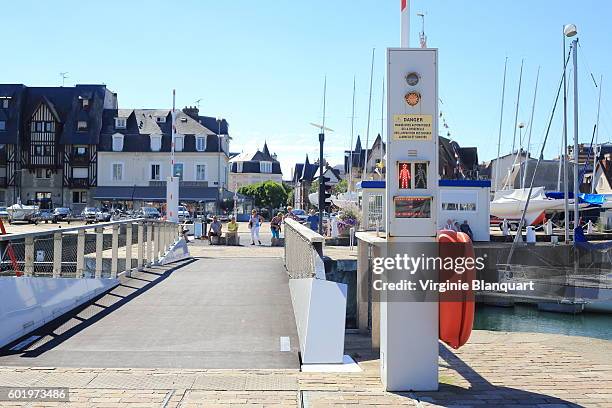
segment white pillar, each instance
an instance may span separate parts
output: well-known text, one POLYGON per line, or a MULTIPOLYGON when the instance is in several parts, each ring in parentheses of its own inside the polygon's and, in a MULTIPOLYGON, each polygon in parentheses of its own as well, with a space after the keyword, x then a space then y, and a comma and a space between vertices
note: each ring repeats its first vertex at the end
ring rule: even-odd
POLYGON ((53 264, 53 277, 58 279, 61 275, 62 259, 62 234, 63 233, 59 232, 54 233, 54 238, 53 243, 54 241, 53 264))

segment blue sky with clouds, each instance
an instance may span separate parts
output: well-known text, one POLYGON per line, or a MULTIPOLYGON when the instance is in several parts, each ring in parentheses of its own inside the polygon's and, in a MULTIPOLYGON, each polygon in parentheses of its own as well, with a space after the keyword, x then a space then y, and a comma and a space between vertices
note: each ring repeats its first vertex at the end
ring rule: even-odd
MULTIPOLYGON (((317 130, 308 124, 321 120, 323 78, 327 74, 328 86, 326 124, 335 131, 327 136, 327 158, 333 163, 340 163, 349 144, 353 76, 357 81, 355 131, 365 143, 371 50, 375 48, 375 59, 370 140, 381 130, 381 97, 386 47, 399 45, 399 0, 219 1, 67 1, 45 2, 28 0, 3 2, 0 23, 4 37, 3 57, 0 63, 0 77, 3 83, 23 83, 34 86, 60 84, 59 72, 69 71, 67 83, 104 83, 119 94, 120 107, 171 107, 171 89, 176 88, 179 108, 199 101, 201 113, 229 119, 234 151, 258 148, 266 139, 271 150, 278 153, 286 178, 290 177, 290 168, 307 154, 317 156, 317 130)), ((597 91, 590 76, 604 76, 600 140, 612 139, 612 2, 605 0, 495 0, 412 0, 412 44, 417 45, 420 22, 415 13, 426 12, 426 30, 429 46, 439 48, 441 105, 453 139, 465 146, 478 146, 480 159, 491 159, 496 153, 504 58, 509 58, 502 152, 510 151, 520 63, 525 62, 519 121, 529 122, 537 66, 542 66, 533 129, 534 151, 542 139, 561 72, 563 23, 574 22, 579 28, 580 140, 589 143, 595 118, 597 91)), ((561 123, 559 115, 554 120, 546 157, 558 155, 561 123)))

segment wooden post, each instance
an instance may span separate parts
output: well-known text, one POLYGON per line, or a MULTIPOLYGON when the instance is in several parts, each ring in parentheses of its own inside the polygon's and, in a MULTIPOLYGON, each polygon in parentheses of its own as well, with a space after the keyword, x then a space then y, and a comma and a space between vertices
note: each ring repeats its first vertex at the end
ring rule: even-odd
POLYGON ((153 258, 153 223, 148 221, 147 226, 147 234, 146 255, 146 265, 149 266, 152 264, 153 258))
POLYGON ((115 224, 112 227, 112 253, 111 258, 112 256, 111 263, 111 278, 115 279, 117 277, 118 269, 118 258, 119 236, 119 225, 115 224))
POLYGON ((126 230, 125 263, 126 276, 128 277, 131 275, 132 263, 132 222, 127 222, 126 226, 126 230))
POLYGON ((156 222, 152 224, 152 225, 154 229, 153 231, 154 235, 154 253, 153 262, 156 263, 159 261, 160 257, 160 229, 159 224, 156 222))
POLYGON ((103 227, 95 227, 96 239, 96 243, 95 266, 95 278, 102 278, 103 249, 103 227))
POLYGON ((75 278, 82 278, 84 273, 85 243, 85 231, 86 230, 82 229, 77 231, 77 254, 76 273, 75 278))
POLYGON ((57 231, 54 235, 54 241, 53 264, 53 277, 58 279, 61 275, 62 261, 62 233, 57 231))
POLYGON ((34 240, 33 236, 26 236, 25 241, 25 255, 24 276, 32 276, 34 272, 34 240))
POLYGON ((138 238, 137 249, 138 259, 137 266, 138 270, 142 270, 143 266, 144 254, 144 247, 143 249, 144 241, 144 225, 142 221, 139 221, 138 223, 137 240, 138 238))

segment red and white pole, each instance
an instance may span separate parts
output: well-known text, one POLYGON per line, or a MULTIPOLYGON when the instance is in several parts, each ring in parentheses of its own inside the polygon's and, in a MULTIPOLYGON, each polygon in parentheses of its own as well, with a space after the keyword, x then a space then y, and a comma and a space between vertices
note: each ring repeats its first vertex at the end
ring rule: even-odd
POLYGON ((400 47, 405 48, 409 48, 410 46, 409 42, 410 34, 410 29, 409 0, 400 0, 401 8, 401 22, 400 43, 400 47))

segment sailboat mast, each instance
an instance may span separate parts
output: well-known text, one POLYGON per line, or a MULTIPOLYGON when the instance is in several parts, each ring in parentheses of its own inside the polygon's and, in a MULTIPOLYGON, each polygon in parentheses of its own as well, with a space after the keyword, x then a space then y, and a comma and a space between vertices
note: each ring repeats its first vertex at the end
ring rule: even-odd
MULTIPOLYGON (((514 126, 513 135, 512 150, 511 152, 514 156, 513 166, 509 169, 508 180, 510 179, 510 175, 513 170, 514 164, 516 164, 517 156, 515 152, 516 142, 516 134, 518 122, 518 117, 520 101, 522 78, 524 59, 522 59, 521 64, 519 77, 518 90, 515 112, 514 126)), ((520 164, 520 158, 519 160, 519 166, 520 164)))
POLYGON ((355 79, 355 75, 354 77, 353 86, 352 103, 351 126, 351 131, 349 151, 350 151, 349 164, 349 180, 348 191, 352 193, 353 187, 352 172, 353 158, 354 154, 353 149, 354 131, 355 103, 355 92, 356 88, 355 79))
POLYGON ((367 124, 366 136, 365 155, 364 165, 362 177, 362 180, 365 180, 367 176, 368 151, 369 141, 370 122, 371 114, 372 89, 373 83, 374 58, 375 54, 375 50, 373 47, 372 51, 371 72, 370 80, 369 99, 368 109, 367 124))
POLYGON ((529 130, 527 144, 527 156, 524 169, 523 176, 522 184, 524 189, 526 179, 529 162, 529 154, 533 125, 535 108, 537 93, 539 77, 540 69, 540 65, 538 67, 536 78, 534 94, 532 106, 531 116, 529 124, 529 130))
POLYGON ((502 133, 503 115, 505 95, 506 79, 508 57, 506 57, 505 60, 503 81, 502 90, 501 106, 500 113, 499 130, 498 137, 497 154, 497 158, 495 168, 495 191, 497 191, 499 186, 499 175, 500 159, 501 139, 502 133))
POLYGON ((381 121, 380 144, 380 162, 381 166, 380 171, 380 177, 381 181, 384 177, 382 173, 383 155, 384 155, 383 151, 383 147, 384 121, 384 110, 385 88, 385 79, 383 75, 382 83, 382 87, 381 108, 381 121))
POLYGON ((595 192, 595 174, 596 166, 598 159, 598 144, 599 122, 601 100, 602 86, 603 76, 600 76, 599 89, 598 106, 596 118, 596 124, 594 148, 593 171, 591 181, 591 193, 594 194, 595 192))

